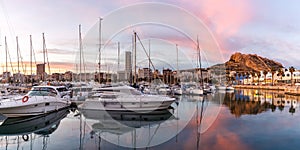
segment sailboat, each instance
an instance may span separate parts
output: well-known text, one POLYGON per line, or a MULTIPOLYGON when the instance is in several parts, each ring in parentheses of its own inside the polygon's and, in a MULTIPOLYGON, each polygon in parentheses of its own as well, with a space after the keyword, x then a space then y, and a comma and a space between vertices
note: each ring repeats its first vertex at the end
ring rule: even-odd
POLYGON ((203 87, 202 86, 203 86, 203 82, 201 63, 201 59, 200 50, 198 36, 197 39, 197 46, 198 56, 198 60, 200 65, 199 69, 200 73, 200 79, 201 77, 200 82, 201 80, 200 84, 201 86, 195 85, 197 86, 189 90, 189 94, 192 95, 203 95, 204 93, 203 87))

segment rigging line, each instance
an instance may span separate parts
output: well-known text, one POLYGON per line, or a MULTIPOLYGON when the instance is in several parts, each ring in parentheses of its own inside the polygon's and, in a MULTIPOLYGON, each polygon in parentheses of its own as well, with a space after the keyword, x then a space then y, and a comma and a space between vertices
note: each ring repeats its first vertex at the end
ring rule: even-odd
POLYGON ((3 0, 0 0, 0 6, 2 7, 3 13, 6 21, 7 27, 8 25, 9 32, 11 36, 11 37, 15 37, 15 34, 13 26, 10 22, 10 19, 8 15, 7 10, 5 6, 5 2, 4 4, 3 0))
POLYGON ((47 61, 48 68, 49 76, 51 74, 50 69, 50 65, 48 57, 48 50, 46 46, 45 38, 43 39, 44 41, 44 43, 43 41, 45 50, 47 61))
MULTIPOLYGON (((149 55, 146 50, 142 42, 141 41, 139 36, 137 35, 139 34, 136 34, 139 41, 147 57, 150 61, 151 64, 154 70, 156 70, 149 56, 149 55)), ((150 68, 149 67, 149 69, 150 69, 150 68)))
POLYGON ((19 53, 21 61, 22 68, 24 75, 26 73, 26 69, 24 67, 23 56, 22 58, 20 47, 19 49, 19 53))
POLYGON ((12 63, 11 58, 8 47, 7 50, 8 48, 7 52, 9 57, 11 67, 12 73, 15 73, 14 70, 12 63))

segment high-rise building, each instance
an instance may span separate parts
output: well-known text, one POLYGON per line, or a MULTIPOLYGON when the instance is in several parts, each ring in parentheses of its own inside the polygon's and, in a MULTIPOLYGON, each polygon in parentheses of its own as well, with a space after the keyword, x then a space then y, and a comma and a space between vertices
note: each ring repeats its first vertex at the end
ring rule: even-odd
POLYGON ((127 72, 131 72, 132 67, 131 52, 130 51, 126 51, 125 54, 125 71, 127 72))
POLYGON ((126 80, 130 80, 131 77, 132 65, 131 52, 130 51, 126 51, 125 54, 125 78, 126 80))
POLYGON ((39 80, 45 80, 45 64, 37 64, 36 69, 37 67, 37 71, 35 72, 37 72, 37 76, 39 80))

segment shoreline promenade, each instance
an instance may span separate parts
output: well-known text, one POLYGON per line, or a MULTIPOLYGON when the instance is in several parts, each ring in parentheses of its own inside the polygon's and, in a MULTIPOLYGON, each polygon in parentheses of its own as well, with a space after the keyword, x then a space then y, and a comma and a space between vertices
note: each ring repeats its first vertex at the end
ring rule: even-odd
POLYGON ((284 91, 285 94, 291 95, 300 96, 300 86, 281 85, 281 86, 276 85, 272 86, 264 85, 233 85, 234 88, 239 89, 258 89, 269 90, 273 90, 284 91))

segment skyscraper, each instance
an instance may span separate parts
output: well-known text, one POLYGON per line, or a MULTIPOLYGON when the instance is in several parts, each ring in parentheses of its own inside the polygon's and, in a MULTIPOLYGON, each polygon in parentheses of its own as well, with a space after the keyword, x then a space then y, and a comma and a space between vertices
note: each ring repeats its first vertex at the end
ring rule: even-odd
POLYGON ((125 77, 126 79, 132 81, 130 79, 131 75, 132 67, 131 52, 130 51, 126 51, 125 54, 125 77))

